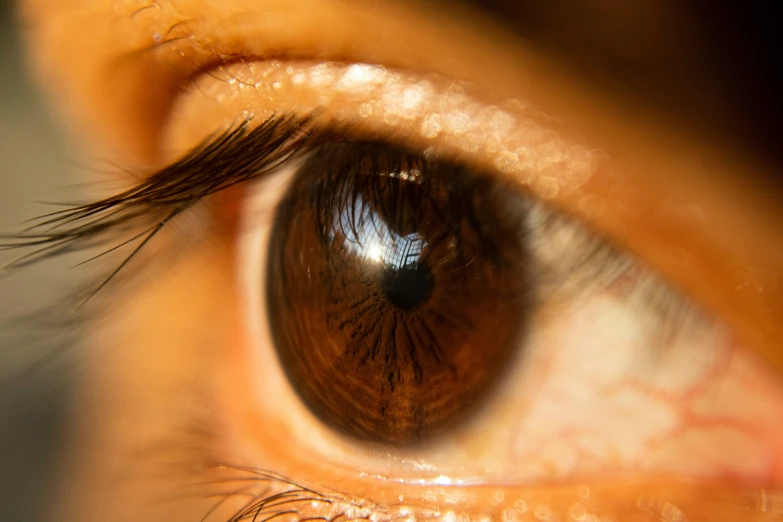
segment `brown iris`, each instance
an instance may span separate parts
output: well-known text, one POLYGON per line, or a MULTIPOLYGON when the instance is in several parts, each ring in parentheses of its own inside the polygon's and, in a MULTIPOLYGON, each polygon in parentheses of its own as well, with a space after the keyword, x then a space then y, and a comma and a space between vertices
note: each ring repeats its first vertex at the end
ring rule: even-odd
POLYGON ((416 442, 466 417, 497 380, 520 341, 529 299, 523 228, 524 210, 521 198, 493 180, 456 165, 426 160, 389 145, 372 142, 344 142, 322 146, 303 165, 278 212, 270 246, 268 293, 271 328, 283 369, 302 399, 326 424, 365 440, 395 444, 416 442))

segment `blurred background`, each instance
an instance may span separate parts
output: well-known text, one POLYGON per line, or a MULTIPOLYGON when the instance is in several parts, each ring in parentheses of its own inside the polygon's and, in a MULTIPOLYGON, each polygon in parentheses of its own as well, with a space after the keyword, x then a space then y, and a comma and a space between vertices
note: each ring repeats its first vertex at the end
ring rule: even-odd
MULTIPOLYGON (((28 329, 35 315, 30 315, 58 285, 65 285, 62 261, 54 261, 22 272, 0 272, 0 522, 25 522, 37 519, 46 497, 51 490, 58 445, 63 433, 64 408, 67 386, 65 358, 58 357, 56 365, 32 364, 47 350, 68 351, 70 333, 56 327, 28 329)), ((0 235, 17 230, 22 221, 49 210, 34 201, 57 199, 57 188, 77 182, 75 162, 66 150, 59 132, 27 71, 18 23, 9 0, 0 1, 0 235)), ((0 251, 0 267, 4 266, 19 253, 0 251)))

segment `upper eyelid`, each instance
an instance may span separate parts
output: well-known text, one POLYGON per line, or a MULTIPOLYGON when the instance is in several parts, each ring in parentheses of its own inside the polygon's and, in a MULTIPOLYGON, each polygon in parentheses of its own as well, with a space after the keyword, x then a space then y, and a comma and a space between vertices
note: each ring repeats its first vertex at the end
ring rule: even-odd
POLYGON ((397 70, 374 64, 355 63, 263 60, 219 65, 193 80, 191 90, 196 97, 219 98, 218 104, 226 105, 217 109, 196 102, 194 107, 181 103, 173 111, 171 126, 175 130, 164 134, 164 141, 175 150, 185 150, 212 128, 231 125, 235 118, 248 114, 263 118, 281 111, 319 112, 318 119, 361 139, 377 136, 381 139, 395 141, 473 165, 506 178, 510 182, 533 191, 538 197, 556 201, 561 193, 577 191, 600 166, 605 154, 587 146, 574 135, 566 137, 550 117, 518 99, 498 99, 491 103, 474 94, 475 85, 445 77, 397 70), (203 132, 190 136, 183 142, 178 136, 181 127, 198 128, 197 122, 203 132), (348 108, 344 118, 339 114, 342 107, 348 108))

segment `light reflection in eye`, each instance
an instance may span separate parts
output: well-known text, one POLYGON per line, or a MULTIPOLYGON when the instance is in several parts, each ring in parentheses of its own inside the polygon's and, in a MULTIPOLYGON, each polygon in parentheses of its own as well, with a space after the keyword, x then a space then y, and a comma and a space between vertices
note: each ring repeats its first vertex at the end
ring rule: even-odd
POLYGON ((361 195, 357 195, 352 208, 346 208, 336 215, 334 226, 330 232, 330 239, 334 241, 334 230, 340 230, 344 235, 344 247, 362 258, 368 259, 401 269, 416 262, 427 244, 417 231, 404 236, 399 235, 389 228, 388 224, 371 208, 365 204, 361 195))

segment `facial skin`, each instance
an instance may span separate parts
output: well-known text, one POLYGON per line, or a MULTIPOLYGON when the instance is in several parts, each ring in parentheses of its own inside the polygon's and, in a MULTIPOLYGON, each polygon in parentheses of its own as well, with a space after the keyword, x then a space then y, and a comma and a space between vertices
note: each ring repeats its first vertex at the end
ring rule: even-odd
MULTIPOLYGON (((778 232, 783 216, 775 199, 742 181, 766 176, 763 160, 718 138, 672 120, 626 96, 597 88, 553 57, 488 18, 460 8, 426 10, 403 2, 341 2, 337 0, 170 0, 166 2, 27 0, 21 7, 29 28, 31 59, 54 105, 79 141, 96 157, 127 158, 124 168, 151 171, 166 164, 250 107, 257 116, 310 107, 323 109, 326 117, 355 112, 371 98, 338 98, 325 107, 318 93, 289 86, 270 96, 260 88, 232 98, 226 79, 254 75, 246 63, 274 59, 296 68, 322 61, 375 64, 417 75, 468 81, 477 104, 493 105, 512 98, 536 108, 546 126, 568 141, 600 153, 601 161, 575 188, 528 180, 528 190, 635 255, 727 327, 749 366, 758 399, 773 397, 762 416, 771 420, 782 415, 778 373, 783 372, 783 323, 779 322, 783 249, 778 232), (202 94, 211 89, 227 95, 223 99, 202 94)), ((681 487, 688 476, 650 473, 623 480, 588 475, 574 480, 463 486, 402 484, 391 473, 361 473, 311 459, 297 444, 303 432, 259 413, 250 397, 259 391, 249 380, 263 376, 264 386, 278 378, 261 360, 254 378, 248 356, 257 340, 247 327, 246 292, 236 284, 249 268, 240 264, 242 218, 235 211, 240 189, 217 195, 203 214, 162 238, 159 253, 186 236, 203 238, 187 244, 186 254, 154 267, 105 298, 101 325, 89 334, 85 369, 79 387, 71 451, 63 467, 63 484, 52 511, 53 520, 146 520, 201 520, 218 495, 233 492, 214 517, 237 512, 264 483, 226 481, 239 471, 215 466, 223 463, 280 473, 318 491, 339 492, 342 504, 361 503, 357 511, 324 511, 307 515, 391 518, 407 516, 388 507, 402 503, 418 519, 440 513, 499 516, 507 520, 589 520, 588 513, 612 515, 614 520, 674 520, 683 511, 694 521, 783 516, 781 509, 747 492, 780 490, 783 472, 715 481, 700 477, 699 487, 681 487), (728 498, 729 508, 712 501, 728 498)), ((376 133, 414 134, 422 122, 390 124, 370 115, 364 125, 376 133)), ((474 164, 494 165, 495 158, 451 150, 443 134, 416 145, 438 147, 474 164)), ((771 466, 783 464, 783 446, 768 450, 771 466)))

